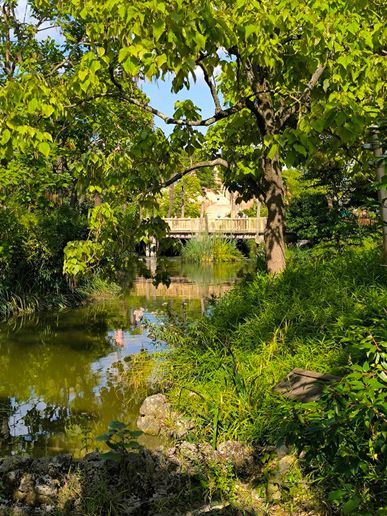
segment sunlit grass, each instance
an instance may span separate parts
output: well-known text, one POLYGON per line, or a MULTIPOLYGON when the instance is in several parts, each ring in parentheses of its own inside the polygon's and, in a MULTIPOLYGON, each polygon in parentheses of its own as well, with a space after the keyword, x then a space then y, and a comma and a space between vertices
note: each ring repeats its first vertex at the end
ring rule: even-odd
POLYGON ((209 263, 234 262, 242 260, 243 256, 236 246, 236 242, 232 240, 228 240, 220 236, 212 235, 200 235, 187 242, 182 251, 183 260, 196 263, 209 263))

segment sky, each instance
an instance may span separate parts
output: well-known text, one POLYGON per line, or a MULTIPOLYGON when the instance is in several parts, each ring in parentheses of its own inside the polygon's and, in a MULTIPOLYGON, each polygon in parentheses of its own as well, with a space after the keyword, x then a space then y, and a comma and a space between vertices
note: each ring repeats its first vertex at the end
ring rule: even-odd
MULTIPOLYGON (((151 106, 172 117, 174 110, 174 103, 178 100, 182 100, 191 99, 197 106, 201 108, 201 114, 202 118, 207 118, 214 114, 214 110, 213 101, 208 87, 204 81, 203 75, 198 73, 196 84, 192 79, 190 90, 184 89, 177 94, 171 93, 171 80, 145 81, 139 86, 149 98, 151 106)), ((161 128, 168 136, 173 130, 174 125, 168 125, 162 120, 155 116, 155 125, 161 128)), ((197 129, 205 132, 206 128, 202 127, 197 129)))

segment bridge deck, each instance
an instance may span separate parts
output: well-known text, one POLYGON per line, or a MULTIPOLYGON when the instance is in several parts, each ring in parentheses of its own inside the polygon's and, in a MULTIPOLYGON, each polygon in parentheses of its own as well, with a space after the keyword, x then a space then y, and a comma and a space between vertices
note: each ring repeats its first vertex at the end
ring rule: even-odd
POLYGON ((165 218, 164 221, 169 225, 169 236, 173 238, 189 238, 200 233, 217 234, 233 238, 255 238, 263 234, 266 223, 266 216, 258 218, 228 218, 218 219, 196 218, 165 218))

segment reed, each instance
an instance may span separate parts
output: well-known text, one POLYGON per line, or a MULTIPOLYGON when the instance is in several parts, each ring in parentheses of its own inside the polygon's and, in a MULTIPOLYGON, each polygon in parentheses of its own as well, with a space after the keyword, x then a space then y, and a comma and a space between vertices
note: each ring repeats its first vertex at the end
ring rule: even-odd
POLYGON ((243 259, 241 252, 237 249, 235 240, 229 240, 221 236, 204 234, 193 238, 183 247, 182 254, 183 260, 188 262, 201 263, 235 262, 243 259))

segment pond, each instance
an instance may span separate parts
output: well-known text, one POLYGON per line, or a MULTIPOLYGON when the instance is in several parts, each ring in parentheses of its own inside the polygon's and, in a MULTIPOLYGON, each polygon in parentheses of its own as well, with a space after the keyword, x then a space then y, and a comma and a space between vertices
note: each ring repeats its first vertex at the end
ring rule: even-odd
MULTIPOLYGON (((0 325, 0 455, 26 453, 34 456, 41 456, 70 453, 78 457, 96 448, 95 437, 105 431, 111 420, 122 420, 135 430, 139 406, 151 388, 150 381, 144 382, 150 353, 162 350, 167 344, 154 342, 148 334, 147 323, 160 323, 164 318, 175 314, 181 317, 197 317, 205 311, 209 298, 222 296, 246 270, 246 265, 227 264, 205 267, 185 264, 179 259, 169 259, 167 265, 171 281, 169 286, 154 287, 151 280, 137 278, 132 286, 115 299, 106 299, 75 309, 52 313, 40 313, 28 318, 17 318, 0 325)), ((159 444, 159 439, 142 436, 143 444, 150 447, 159 444)))

